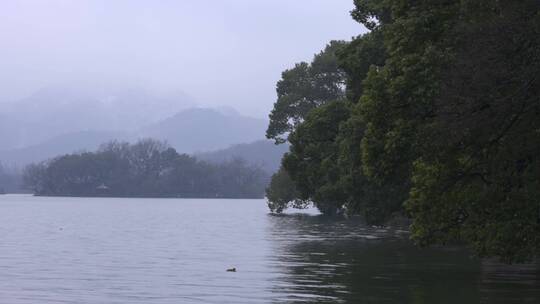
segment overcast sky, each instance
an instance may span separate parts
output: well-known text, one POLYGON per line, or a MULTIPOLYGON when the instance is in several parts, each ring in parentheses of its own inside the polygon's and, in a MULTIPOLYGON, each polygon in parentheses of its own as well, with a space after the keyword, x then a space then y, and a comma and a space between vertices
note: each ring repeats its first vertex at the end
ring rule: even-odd
POLYGON ((72 83, 99 83, 140 87, 155 91, 169 91, 180 90, 192 96, 202 105, 232 106, 244 114, 266 117, 275 99, 275 82, 279 80, 281 71, 300 61, 309 60, 331 39, 349 39, 365 30, 350 18, 349 13, 353 6, 352 0, 0 0, 0 101, 11 101, 24 97, 41 88, 72 83))

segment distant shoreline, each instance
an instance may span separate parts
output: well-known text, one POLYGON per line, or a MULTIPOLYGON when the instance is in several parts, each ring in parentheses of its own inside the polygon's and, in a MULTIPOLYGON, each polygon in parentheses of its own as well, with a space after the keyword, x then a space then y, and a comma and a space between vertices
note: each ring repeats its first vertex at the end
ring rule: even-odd
MULTIPOLYGON (((248 197, 250 196, 243 197, 221 196, 109 196, 105 195, 101 196, 91 196, 69 195, 41 195, 29 193, 17 193, 19 194, 11 193, 14 195, 25 195, 37 197, 55 197, 78 198, 122 198, 145 199, 203 199, 261 199, 265 199, 265 197, 248 197)), ((10 193, 5 195, 11 195, 10 193)))

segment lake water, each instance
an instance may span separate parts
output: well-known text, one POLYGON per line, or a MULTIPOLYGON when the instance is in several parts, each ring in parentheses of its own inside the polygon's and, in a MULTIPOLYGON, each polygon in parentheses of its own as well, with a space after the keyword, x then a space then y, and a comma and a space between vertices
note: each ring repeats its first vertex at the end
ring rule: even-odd
POLYGON ((366 227, 357 221, 329 219, 314 215, 289 214, 284 216, 269 216, 264 200, 148 199, 60 198, 43 198, 19 195, 0 195, 0 303, 146 303, 536 303, 540 303, 540 275, 537 265, 505 266, 472 258, 466 250, 454 248, 417 249, 407 241, 408 236, 405 231, 366 227), (225 272, 229 267, 236 267, 237 272, 225 272))

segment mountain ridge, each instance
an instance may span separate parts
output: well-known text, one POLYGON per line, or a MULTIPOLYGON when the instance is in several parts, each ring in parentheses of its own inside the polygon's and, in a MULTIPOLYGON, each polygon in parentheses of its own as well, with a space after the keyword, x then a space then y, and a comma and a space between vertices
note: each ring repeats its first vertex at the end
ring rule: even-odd
POLYGON ((0 161, 5 163, 23 166, 29 163, 45 160, 56 156, 81 150, 94 151, 102 144, 112 140, 133 142, 145 138, 152 138, 167 142, 180 153, 195 154, 210 151, 224 149, 236 144, 250 143, 264 138, 264 132, 267 122, 261 119, 253 118, 234 113, 223 113, 217 110, 208 108, 190 108, 179 112, 159 122, 145 126, 135 131, 89 130, 76 131, 64 133, 39 143, 24 147, 12 149, 0 149, 0 161))

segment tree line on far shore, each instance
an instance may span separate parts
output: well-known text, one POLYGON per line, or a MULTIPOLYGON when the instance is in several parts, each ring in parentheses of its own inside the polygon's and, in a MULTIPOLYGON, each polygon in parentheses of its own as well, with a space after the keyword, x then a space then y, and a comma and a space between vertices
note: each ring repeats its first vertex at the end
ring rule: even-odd
POLYGON ((113 141, 102 145, 96 152, 86 152, 63 155, 43 162, 27 166, 22 174, 25 187, 33 191, 36 196, 74 196, 147 197, 221 198, 262 198, 269 179, 268 173, 256 166, 249 165, 241 159, 235 159, 219 164, 213 164, 198 160, 186 154, 180 154, 165 143, 151 139, 145 139, 133 144, 113 141))

